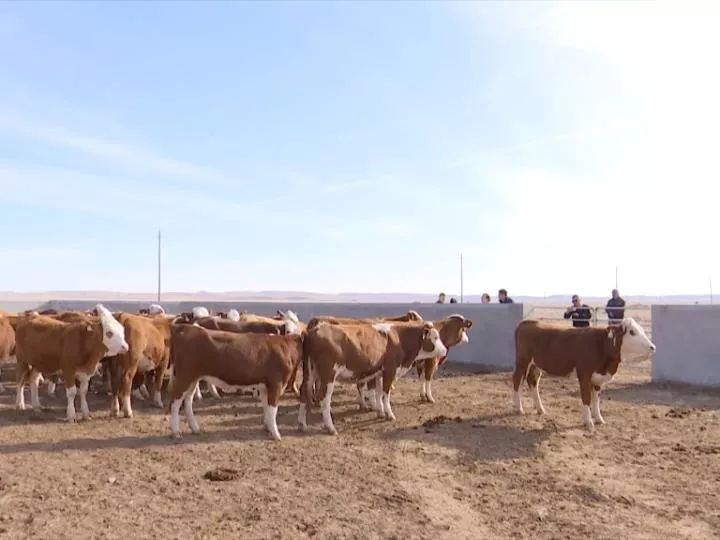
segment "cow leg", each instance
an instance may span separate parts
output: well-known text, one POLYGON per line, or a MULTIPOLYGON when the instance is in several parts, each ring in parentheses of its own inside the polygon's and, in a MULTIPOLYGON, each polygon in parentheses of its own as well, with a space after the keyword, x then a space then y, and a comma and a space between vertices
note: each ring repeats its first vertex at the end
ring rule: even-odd
POLYGON ((391 407, 390 400, 390 392, 393 386, 395 373, 386 373, 383 377, 382 386, 383 394, 382 392, 383 405, 385 416, 388 420, 395 421, 396 419, 391 407))
POLYGON ((161 392, 162 384, 167 367, 167 363, 163 362, 161 365, 157 366, 155 371, 153 383, 153 405, 161 409, 163 408, 162 396, 161 392))
POLYGON ((265 424, 272 437, 278 441, 282 439, 277 425, 277 416, 279 399, 282 392, 282 386, 275 383, 271 383, 265 386, 266 390, 266 404, 264 412, 264 416, 266 420, 265 424))
POLYGON ((41 410, 41 404, 39 398, 39 384, 42 374, 36 371, 32 370, 29 375, 30 390, 31 400, 31 407, 35 410, 41 410))
POLYGON ((521 386, 527 370, 528 363, 517 361, 513 376, 514 404, 516 409, 519 414, 524 414, 524 410, 522 402, 521 391, 521 386))
POLYGON ((270 428, 269 428, 267 412, 268 406, 268 397, 267 386, 263 384, 258 386, 259 397, 263 413, 262 418, 262 425, 267 432, 270 428))
POLYGON ((68 371, 63 371, 63 378, 66 391, 66 398, 67 402, 66 409, 66 421, 73 424, 76 420, 75 399, 77 392, 77 388, 75 385, 75 373, 68 371))
MULTIPOLYGON (((197 434, 200 433, 200 428, 192 407, 193 403, 194 390, 192 389, 185 392, 183 399, 186 418, 190 429, 193 434, 197 434)), ((179 417, 177 423, 178 428, 177 430, 179 433, 179 417)))
POLYGON ((322 412, 323 422, 331 435, 337 435, 337 431, 333 423, 331 412, 331 401, 334 388, 334 379, 332 382, 328 382, 326 386, 325 395, 320 404, 322 412))
POLYGON ((201 401, 203 398, 200 388, 199 380, 197 381, 196 381, 193 393, 193 399, 198 399, 196 400, 201 401))
POLYGON ((579 377, 582 405, 582 422, 589 430, 593 430, 594 426, 590 408, 593 388, 589 377, 579 377))
POLYGON ((89 375, 85 373, 78 373, 77 377, 80 382, 79 391, 80 396, 81 414, 83 419, 87 420, 91 419, 91 415, 87 401, 87 396, 89 385, 89 375))
POLYGON ((219 394, 217 389, 215 385, 210 383, 206 382, 207 383, 209 392, 213 398, 217 399, 221 399, 221 395, 219 394))
POLYGON ((120 406, 119 396, 120 394, 120 376, 119 361, 115 358, 110 358, 107 362, 104 368, 104 373, 107 372, 110 378, 111 400, 111 416, 115 417, 119 416, 120 406))
POLYGON ((47 386, 46 391, 48 396, 53 397, 55 396, 57 381, 57 375, 50 375, 47 380, 47 386))
POLYGON ((537 413, 541 415, 546 414, 546 411, 541 401, 539 393, 539 384, 542 374, 542 373, 535 365, 531 365, 528 371, 527 378, 527 383, 530 389, 533 400, 537 413))
POLYGON ((373 380, 374 384, 372 400, 373 400, 374 406, 373 408, 377 413, 378 418, 386 418, 382 389, 383 385, 383 377, 381 376, 373 380))
POLYGON ((18 362, 16 369, 16 408, 20 410, 24 410, 26 409, 24 394, 24 389, 30 370, 29 366, 18 362))
POLYGON ((308 415, 312 408, 314 393, 315 380, 316 378, 314 369, 309 358, 303 361, 310 365, 307 366, 303 365, 303 380, 300 387, 301 392, 300 403, 298 413, 298 426, 301 431, 306 432, 308 415))
POLYGON ((131 393, 132 385, 135 374, 135 369, 129 367, 122 373, 120 385, 120 395, 122 403, 123 416, 126 418, 132 418, 133 414, 131 404, 131 393))
POLYGON ((364 411, 368 409, 368 406, 366 400, 368 392, 367 383, 365 382, 357 385, 358 397, 358 402, 360 410, 364 411))
POLYGON ((425 359, 424 371, 425 375, 425 379, 423 382, 423 387, 421 397, 431 403, 435 403, 431 388, 432 380, 438 368, 438 359, 436 358, 425 359))
POLYGON ((599 424, 605 424, 604 418, 602 416, 600 410, 600 399, 599 399, 601 387, 599 386, 593 386, 591 389, 591 402, 592 416, 595 421, 599 424))

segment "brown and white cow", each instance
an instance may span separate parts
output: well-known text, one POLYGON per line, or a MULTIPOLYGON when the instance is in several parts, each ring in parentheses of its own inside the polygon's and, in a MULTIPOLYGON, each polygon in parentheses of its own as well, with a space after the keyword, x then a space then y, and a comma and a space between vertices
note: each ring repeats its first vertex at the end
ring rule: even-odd
POLYGON ((111 415, 118 416, 120 409, 120 401, 122 401, 123 414, 127 419, 133 416, 131 404, 131 392, 135 375, 154 371, 153 402, 155 406, 162 408, 161 389, 164 376, 169 364, 170 356, 170 329, 171 321, 162 317, 146 317, 128 314, 120 314, 119 319, 124 328, 125 337, 130 350, 109 360, 112 393, 111 408, 111 415))
MULTIPOLYGON (((0 314, 0 366, 5 363, 10 363, 14 362, 15 352, 15 331, 8 317, 0 314)), ((0 381, 0 392, 4 390, 2 383, 0 381)))
POLYGON ((543 373, 553 376, 569 376, 575 371, 579 381, 582 404, 582 422, 591 430, 594 426, 593 418, 599 424, 605 423, 600 411, 599 396, 602 386, 614 377, 622 360, 634 357, 647 357, 657 349, 639 324, 633 318, 625 318, 619 325, 606 328, 569 328, 532 320, 521 321, 515 331, 516 353, 516 363, 513 377, 514 399, 516 409, 520 414, 524 413, 520 391, 521 382, 526 378, 538 415, 546 412, 539 395, 539 382, 543 373))
POLYGON ((29 381, 31 389, 31 404, 33 408, 40 408, 38 384, 42 374, 62 373, 66 388, 67 406, 67 421, 74 422, 76 418, 75 401, 77 389, 74 383, 76 376, 80 383, 81 412, 84 419, 91 418, 87 400, 88 381, 104 356, 112 356, 128 350, 128 345, 125 340, 123 327, 104 306, 98 304, 97 308, 99 315, 98 320, 72 323, 66 323, 44 316, 32 316, 18 320, 16 333, 17 383, 17 399, 16 404, 19 409, 25 409, 24 387, 29 381))
POLYGON ((419 378, 424 374, 424 379, 421 392, 421 400, 426 400, 431 403, 435 402, 431 388, 432 380, 437 370, 446 360, 451 348, 464 343, 469 343, 469 338, 466 332, 473 326, 473 321, 459 314, 453 314, 442 320, 433 322, 438 330, 443 343, 449 352, 446 356, 426 359, 423 364, 418 364, 417 369, 419 378))
POLYGON ((424 359, 445 355, 447 351, 441 340, 437 329, 430 323, 390 323, 333 325, 323 322, 315 324, 311 320, 305 340, 303 367, 302 401, 299 411, 299 423, 302 430, 307 428, 307 415, 312 405, 312 389, 317 384, 322 399, 320 404, 324 423, 330 434, 337 434, 331 415, 331 400, 336 381, 360 384, 382 376, 383 392, 376 392, 376 405, 378 416, 396 420, 390 402, 390 391, 396 377, 401 376, 413 367, 415 363, 424 359))
POLYGON ((198 433, 200 429, 192 408, 196 384, 202 378, 227 391, 250 387, 260 386, 263 405, 263 423, 274 439, 281 440, 276 419, 279 399, 289 382, 291 375, 302 359, 303 337, 298 327, 291 328, 285 335, 256 334, 252 333, 240 334, 210 330, 194 325, 173 325, 171 329, 172 380, 170 387, 170 429, 173 437, 180 438, 179 411, 183 402, 189 427, 193 433, 198 433))

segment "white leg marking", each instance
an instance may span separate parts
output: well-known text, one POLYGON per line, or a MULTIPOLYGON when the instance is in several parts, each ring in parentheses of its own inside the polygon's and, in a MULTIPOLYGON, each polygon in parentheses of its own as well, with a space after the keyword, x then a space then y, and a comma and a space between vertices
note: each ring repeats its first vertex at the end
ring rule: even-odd
POLYGON ((395 421, 396 419, 391 407, 390 402, 390 398, 389 393, 383 392, 382 396, 385 413, 385 417, 391 421, 395 421))
POLYGON ((77 390, 76 386, 71 383, 75 382, 71 380, 64 383, 70 385, 66 390, 67 405, 66 408, 66 418, 68 422, 75 422, 76 418, 75 407, 75 403, 74 403, 77 390))
POLYGON ((193 403, 193 399, 194 391, 188 391, 183 398, 184 404, 185 413, 189 428, 193 434, 197 434, 200 432, 200 428, 192 407, 193 403))
POLYGON ((136 388, 136 389, 132 391, 132 397, 139 401, 141 401, 145 399, 145 397, 140 389, 141 388, 136 388))
POLYGON ((590 407, 583 404, 582 409, 582 423, 590 430, 594 429, 594 424, 592 419, 590 407))
POLYGON ((118 416, 119 414, 120 407, 119 402, 119 398, 117 395, 112 398, 111 407, 111 415, 114 416, 118 416))
POLYGON ((201 400, 203 399, 198 380, 195 385, 194 394, 193 392, 194 398, 194 399, 201 400))
POLYGON ((217 399, 221 399, 221 397, 215 385, 213 384, 208 383, 209 389, 209 391, 212 397, 217 399))
POLYGON ((427 379, 426 381, 423 377, 422 383, 421 396, 421 400, 423 400, 427 398, 427 379))
POLYGON ((41 373, 33 372, 30 377, 30 384, 31 404, 32 409, 40 410, 41 406, 39 398, 39 382, 42 377, 41 373))
POLYGON ((128 418, 132 418, 133 414, 131 406, 131 400, 129 395, 123 397, 123 412, 125 417, 128 418))
POLYGON ((277 441, 281 440, 281 436, 278 429, 277 422, 277 418, 278 406, 267 405, 268 415, 268 428, 272 437, 277 441))
POLYGON ((138 389, 139 392, 142 399, 146 400, 150 398, 149 392, 145 384, 146 383, 142 383, 138 389))
POLYGON ((591 391, 591 402, 592 416, 595 421, 600 424, 605 424, 604 418, 602 416, 600 410, 600 406, 599 393, 593 388, 591 391))
POLYGON ((163 408, 163 404, 162 400, 161 393, 158 389, 154 393, 154 397, 153 404, 159 408, 163 408))
POLYGON ((536 384, 532 387, 531 392, 532 397, 536 410, 538 414, 543 415, 547 413, 544 407, 540 398, 539 391, 539 379, 536 384))
POLYGON ((173 437, 177 439, 181 437, 180 428, 180 423, 179 414, 180 408, 184 399, 180 398, 173 401, 171 405, 171 413, 169 422, 170 424, 170 430, 173 437))
POLYGON ((334 388, 334 382, 329 382, 327 386, 326 394, 320 404, 322 412, 323 421, 330 434, 335 435, 337 434, 337 431, 333 424, 331 412, 331 403, 332 395, 334 388))
MULTIPOLYGON (((384 403, 382 397, 382 393, 379 387, 376 387, 373 391, 373 396, 372 398, 374 402, 374 407, 373 407, 377 414, 378 418, 385 418, 385 412, 384 403)), ((378 381, 377 385, 381 385, 380 381, 378 381)))
POLYGON ((514 401, 515 407, 518 413, 520 414, 524 414, 524 412, 520 390, 516 391, 514 391, 514 401))
POLYGON ((301 403, 299 407, 298 416, 299 429, 302 431, 307 431, 307 407, 305 403, 301 403))
POLYGON ((24 387, 24 385, 18 384, 16 391, 16 408, 20 410, 25 410, 24 387))
POLYGON ((433 380, 428 380, 430 381, 426 381, 426 397, 429 403, 435 403, 435 400, 433 396, 431 387, 432 381, 433 380))
POLYGON ((367 391, 366 386, 365 384, 361 384, 357 390, 358 392, 358 402, 360 410, 365 410, 366 408, 365 397, 367 391))
POLYGON ((91 419, 89 407, 87 401, 87 395, 89 384, 89 375, 79 372, 77 376, 80 382, 80 388, 79 395, 80 393, 81 414, 83 419, 91 419))
POLYGON ((262 420, 262 424, 266 430, 269 430, 269 422, 267 396, 267 390, 265 385, 259 385, 258 389, 259 395, 260 400, 263 413, 262 420))
POLYGON ((56 383, 52 381, 48 381, 47 390, 47 392, 49 396, 53 396, 55 395, 56 387, 56 383))

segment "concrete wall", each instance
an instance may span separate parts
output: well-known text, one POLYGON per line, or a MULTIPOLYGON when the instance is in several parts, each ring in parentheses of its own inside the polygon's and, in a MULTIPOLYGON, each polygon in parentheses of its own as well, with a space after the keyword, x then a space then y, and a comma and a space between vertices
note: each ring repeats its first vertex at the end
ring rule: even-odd
POLYGON ((706 305, 652 305, 652 336, 657 349, 652 362, 652 382, 672 382, 706 386, 720 386, 720 306, 706 305))
MULTIPOLYGON (((426 320, 438 320, 454 313, 459 313, 473 321, 473 326, 469 332, 470 343, 458 346, 452 349, 449 357, 450 361, 502 369, 512 369, 515 355, 514 332, 517 325, 523 318, 523 304, 504 305, 496 304, 443 304, 335 303, 294 303, 282 304, 266 302, 260 303, 233 303, 211 302, 202 304, 212 311, 227 311, 232 308, 262 315, 274 315, 278 309, 293 309, 302 321, 309 321, 313 316, 330 315, 342 317, 367 318, 378 316, 392 316, 404 314, 411 309, 418 311, 426 320)), ((93 308, 96 302, 76 301, 50 301, 39 309, 53 308, 60 310, 81 310, 93 308)), ((109 309, 116 311, 136 312, 142 307, 147 307, 148 303, 107 301, 102 303, 109 309)), ((162 304, 167 313, 176 313, 185 312, 200 304, 188 302, 168 302, 162 304)))

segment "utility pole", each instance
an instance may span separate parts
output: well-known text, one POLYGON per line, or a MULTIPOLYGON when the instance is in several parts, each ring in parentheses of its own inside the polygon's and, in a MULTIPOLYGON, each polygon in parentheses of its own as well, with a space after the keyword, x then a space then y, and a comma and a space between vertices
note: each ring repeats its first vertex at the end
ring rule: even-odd
POLYGON ((615 269, 615 289, 618 289, 618 267, 616 264, 615 269))
POLYGON ((460 256, 460 303, 464 303, 464 285, 463 264, 463 255, 461 251, 460 256))
POLYGON ((709 276, 710 295, 710 303, 712 306, 713 302, 713 292, 712 279, 712 275, 709 276))
POLYGON ((160 306, 161 302, 161 231, 162 230, 158 229, 158 234, 157 257, 157 302, 160 306))

